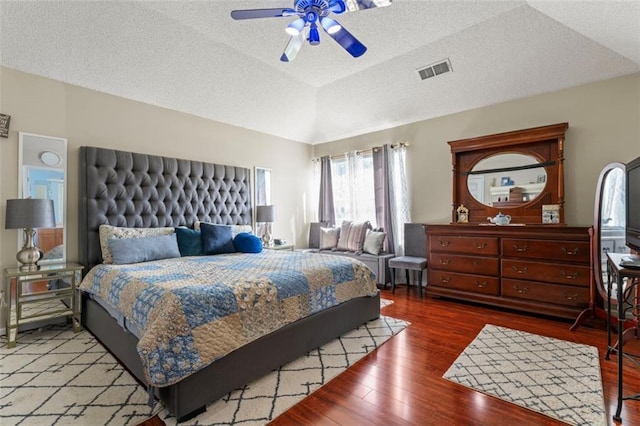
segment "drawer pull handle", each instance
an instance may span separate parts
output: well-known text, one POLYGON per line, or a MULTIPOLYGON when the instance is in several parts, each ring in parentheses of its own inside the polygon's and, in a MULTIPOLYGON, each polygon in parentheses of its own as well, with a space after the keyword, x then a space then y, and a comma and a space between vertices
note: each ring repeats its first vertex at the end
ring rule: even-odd
POLYGON ((516 265, 512 266, 513 270, 518 274, 526 274, 528 270, 528 268, 529 267, 525 266, 521 269, 519 269, 516 265))
POLYGON ((579 276, 579 272, 577 272, 577 271, 571 274, 568 273, 563 270, 561 270, 561 272, 564 278, 573 280, 577 278, 579 276))
POLYGON ((449 277, 440 276, 440 278, 441 282, 446 283, 450 282, 451 278, 449 277))
POLYGON ((515 251, 520 252, 524 252, 528 250, 528 246, 526 243, 524 246, 520 247, 516 244, 514 244, 513 247, 515 251))
POLYGON ((573 250, 568 249, 564 247, 561 248, 562 252, 567 255, 577 255, 579 251, 579 249, 578 248, 574 248, 573 250))
POLYGON ((440 239, 438 239, 438 241, 441 247, 446 247, 450 245, 450 241, 444 241, 440 239))
POLYGON ((440 263, 443 265, 449 265, 451 263, 451 259, 440 259, 440 263))
POLYGON ((485 249, 487 247, 487 243, 486 242, 482 243, 474 242, 474 246, 478 249, 485 249))
POLYGON ((563 292, 563 296, 568 300, 574 301, 578 299, 578 295, 577 293, 572 296, 569 295, 565 292, 563 292))
POLYGON ((480 263, 476 260, 474 260, 473 263, 474 266, 478 266, 479 264, 480 263))
POLYGON ((486 288, 487 286, 487 282, 485 281, 481 282, 475 281, 475 285, 479 288, 486 288))
POLYGON ((517 285, 513 285, 513 289, 518 293, 522 294, 526 294, 528 292, 528 288, 527 287, 523 287, 521 290, 517 285))

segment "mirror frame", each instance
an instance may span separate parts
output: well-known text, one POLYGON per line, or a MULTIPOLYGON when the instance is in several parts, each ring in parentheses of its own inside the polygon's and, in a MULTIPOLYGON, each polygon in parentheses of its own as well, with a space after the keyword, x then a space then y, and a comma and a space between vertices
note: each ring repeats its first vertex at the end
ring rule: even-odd
POLYGON ((457 209, 462 204, 469 210, 468 219, 470 224, 488 224, 487 217, 493 217, 501 212, 510 215, 512 224, 542 224, 542 205, 559 205, 559 223, 549 225, 564 225, 564 141, 568 123, 559 123, 552 125, 539 127, 453 141, 449 141, 452 157, 453 186, 452 209, 452 224, 457 222, 457 209), (521 154, 537 159, 545 169, 547 177, 544 188, 536 198, 512 207, 495 207, 482 204, 473 197, 468 188, 467 179, 476 164, 486 158, 504 153, 521 154))
MULTIPOLYGON (((38 261, 39 264, 58 263, 66 262, 67 256, 67 246, 68 242, 67 233, 67 174, 68 163, 67 152, 68 140, 63 138, 24 132, 19 132, 18 157, 18 198, 24 198, 24 187, 23 183, 25 178, 24 171, 25 163, 25 145, 30 143, 29 138, 33 138, 45 143, 49 141, 56 142, 56 147, 49 150, 57 153, 60 157, 64 179, 63 186, 63 193, 61 203, 64 207, 61 218, 63 227, 62 236, 62 241, 63 249, 61 258, 49 259, 42 259, 38 261), (59 152, 61 148, 62 152, 59 152)), ((24 233, 19 229, 18 238, 18 249, 22 248, 24 241, 24 233)), ((47 165, 41 160, 43 163, 42 168, 47 168, 47 165)), ((45 147, 42 152, 46 151, 45 147)))
POLYGON ((598 293, 597 297, 599 298, 598 306, 603 306, 602 303, 607 300, 607 293, 606 284, 603 280, 603 274, 601 254, 602 246, 601 234, 602 228, 601 224, 602 218, 602 200, 605 187, 606 179, 613 170, 619 169, 625 172, 626 168, 625 164, 616 162, 605 165, 599 176, 596 188, 595 196, 592 251, 592 259, 595 283, 598 293))

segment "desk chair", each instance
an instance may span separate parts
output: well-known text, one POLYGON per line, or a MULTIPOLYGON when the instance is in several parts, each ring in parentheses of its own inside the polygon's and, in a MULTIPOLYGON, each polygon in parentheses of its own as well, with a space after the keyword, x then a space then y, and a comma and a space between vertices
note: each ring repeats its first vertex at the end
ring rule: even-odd
POLYGON ((391 281, 391 292, 395 293, 395 269, 405 269, 408 289, 411 283, 410 276, 410 271, 417 271, 417 283, 420 295, 422 298, 422 274, 427 264, 426 254, 427 246, 425 229, 423 224, 417 223, 404 223, 404 247, 405 255, 393 258, 389 260, 388 265, 390 269, 391 281))

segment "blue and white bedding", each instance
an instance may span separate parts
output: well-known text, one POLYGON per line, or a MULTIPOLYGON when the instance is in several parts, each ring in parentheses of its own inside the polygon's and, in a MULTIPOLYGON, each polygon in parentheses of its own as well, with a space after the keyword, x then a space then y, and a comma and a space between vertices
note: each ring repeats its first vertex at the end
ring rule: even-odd
POLYGON ((171 385, 240 347, 289 323, 357 297, 374 296, 378 293, 373 273, 362 263, 348 257, 270 250, 255 254, 230 254, 173 258, 129 265, 98 265, 89 272, 80 285, 80 289, 100 299, 113 310, 117 310, 140 331, 138 349, 148 383, 158 387, 171 385))

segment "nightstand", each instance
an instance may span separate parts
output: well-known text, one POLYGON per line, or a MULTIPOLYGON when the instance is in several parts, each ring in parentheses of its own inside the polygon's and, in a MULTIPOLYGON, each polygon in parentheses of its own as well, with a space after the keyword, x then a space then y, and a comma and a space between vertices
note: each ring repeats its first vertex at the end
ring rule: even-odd
POLYGON ((39 265, 37 269, 32 271, 21 271, 19 267, 4 268, 4 279, 3 296, 6 300, 5 321, 6 332, 9 348, 15 347, 19 326, 29 323, 40 322, 66 316, 70 317, 74 332, 80 332, 80 313, 76 287, 83 266, 75 263, 60 263, 54 264, 39 265), (44 283, 37 283, 42 281, 51 283, 57 280, 63 281, 70 286, 61 288, 50 288, 44 283))
POLYGON ((294 251, 294 245, 292 244, 281 244, 283 245, 263 246, 263 249, 276 250, 285 250, 294 251))

